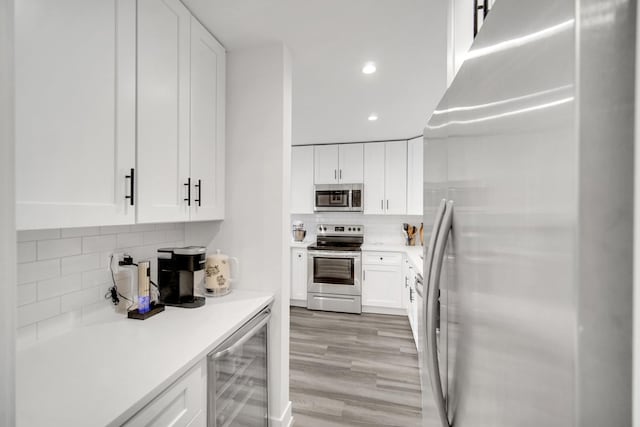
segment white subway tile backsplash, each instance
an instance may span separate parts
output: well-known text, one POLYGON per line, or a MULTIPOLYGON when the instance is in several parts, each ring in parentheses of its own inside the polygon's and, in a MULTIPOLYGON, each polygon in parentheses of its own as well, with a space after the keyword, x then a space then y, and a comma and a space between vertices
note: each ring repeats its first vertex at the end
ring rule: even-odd
POLYGON ((55 298, 53 299, 47 300, 25 305, 18 308, 17 312, 18 322, 18 327, 22 327, 26 325, 50 318, 60 313, 61 302, 59 298, 55 298))
POLYGON ((17 296, 18 306, 20 306, 36 302, 37 298, 37 294, 36 289, 37 291, 36 283, 30 283, 26 284, 18 285, 17 290, 17 296))
POLYGON ((157 230, 172 230, 176 228, 177 224, 173 223, 162 223, 158 224, 154 224, 154 229, 157 230))
POLYGON ((17 242, 33 241, 49 239, 56 239, 60 237, 60 229, 48 229, 44 230, 39 230, 17 231, 17 242))
POLYGON ((37 296, 38 300, 43 300, 77 291, 82 288, 82 275, 78 273, 72 275, 64 276, 56 278, 38 282, 37 287, 37 296))
POLYGON ((104 290, 100 287, 93 287, 95 288, 90 288, 68 294, 61 297, 61 312, 67 312, 80 309, 85 305, 91 304, 97 302, 104 297, 107 287, 104 290))
POLYGON ((16 346, 17 350, 21 350, 37 342, 37 323, 33 323, 26 326, 21 327, 17 328, 16 333, 16 346))
POLYGON ((149 231, 143 233, 143 240, 145 245, 157 244, 167 241, 166 232, 165 230, 157 230, 155 231, 149 231))
POLYGON ((136 224, 130 226, 130 231, 133 232, 138 232, 151 231, 156 230, 156 225, 154 224, 136 224))
POLYGON ((32 262, 26 263, 18 264, 17 268, 18 284, 22 284, 52 278, 60 275, 60 259, 52 259, 52 260, 32 262))
POLYGON ((112 251, 116 246, 116 235, 105 235, 101 236, 83 237, 82 240, 82 252, 86 254, 104 251, 112 251))
POLYGON ((184 240, 184 229, 175 229, 173 230, 167 230, 166 232, 165 241, 175 241, 184 240))
POLYGON ((100 227, 83 227, 81 228, 76 228, 62 229, 61 234, 62 238, 73 237, 78 237, 100 235, 100 227))
POLYGON ((80 325, 82 318, 82 313, 81 309, 61 314, 37 323, 37 339, 40 340, 51 338, 65 333, 80 325))
POLYGON ((85 254, 87 255, 82 255, 64 258, 61 259, 61 271, 63 275, 75 273, 97 269, 100 264, 100 254, 85 254))
POLYGON ((111 272, 107 269, 99 269, 94 271, 82 272, 82 288, 88 288, 106 284, 111 284, 112 280, 111 272))
MULTIPOLYGON (((135 261, 148 260, 152 261, 152 280, 156 278, 157 248, 184 246, 185 230, 184 223, 165 224, 146 224, 26 231, 18 231, 18 281, 17 294, 18 316, 18 348, 23 348, 40 339, 44 339, 68 332, 84 323, 121 318, 124 314, 116 310, 109 300, 104 298, 112 282, 109 261, 113 253, 126 252, 132 255, 135 261)), ((124 292, 126 287, 131 287, 131 278, 136 273, 132 268, 122 272, 119 285, 124 292)))
POLYGON ((114 226, 106 226, 100 227, 100 234, 112 234, 125 233, 130 231, 130 225, 118 225, 114 226))
POLYGON ((74 255, 78 255, 82 253, 81 238, 67 238, 69 239, 43 240, 37 242, 37 254, 38 260, 42 260, 62 257, 74 255))
POLYGON ((18 263, 32 262, 36 260, 36 241, 31 241, 29 242, 22 242, 17 244, 17 259, 18 263))
POLYGON ((126 248, 143 245, 143 232, 132 232, 130 233, 122 233, 117 235, 117 248, 126 248))

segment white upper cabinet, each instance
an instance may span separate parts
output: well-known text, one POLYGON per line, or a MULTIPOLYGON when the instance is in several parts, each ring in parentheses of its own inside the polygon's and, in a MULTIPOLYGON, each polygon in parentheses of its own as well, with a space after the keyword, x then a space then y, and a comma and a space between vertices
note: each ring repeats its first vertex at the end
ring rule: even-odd
POLYGON ((342 144, 338 145, 316 145, 314 148, 314 180, 315 184, 363 183, 363 144, 342 144))
POLYGON ((314 191, 314 146, 293 146, 291 152, 291 213, 306 214, 313 213, 314 203, 313 197, 314 191))
POLYGON ((407 143, 403 141, 399 142, 385 142, 385 196, 386 200, 385 204, 386 214, 395 215, 406 214, 407 192, 407 143))
POLYGON ((315 184, 331 184, 338 183, 339 153, 338 145, 318 145, 314 147, 314 180, 315 184))
POLYGON ((407 214, 412 215, 423 215, 423 139, 420 138, 408 141, 407 150, 408 151, 407 158, 407 214))
POLYGON ((190 36, 191 15, 179 0, 138 0, 138 77, 137 81, 138 129, 137 159, 138 163, 138 206, 137 217, 139 222, 188 221, 190 212, 189 195, 193 196, 189 183, 190 154, 189 150, 190 36))
POLYGON ((340 183, 351 184, 363 184, 363 149, 364 144, 344 144, 339 146, 339 164, 338 177, 340 183))
POLYGON ((225 179, 225 50, 192 16, 179 0, 20 0, 15 6, 16 62, 16 212, 18 230, 32 229, 196 220, 211 220, 224 218, 225 179))
POLYGON ((127 0, 22 0, 15 3, 15 64, 16 182, 16 225, 19 230, 32 229, 133 223, 135 210, 130 204, 130 180, 126 177, 135 166, 135 3, 127 0))
POLYGON ((384 190, 385 182, 385 176, 384 172, 385 164, 385 142, 371 143, 366 145, 364 151, 364 214, 385 214, 385 194, 384 190))
POLYGON ((190 174, 192 187, 190 220, 218 220, 224 218, 225 176, 225 50, 215 39, 196 19, 191 17, 191 69, 190 92, 191 98, 190 121, 190 174))
POLYGON ((401 215, 406 213, 407 158, 407 145, 405 141, 398 142, 386 142, 366 144, 364 151, 364 214, 378 214, 401 215))

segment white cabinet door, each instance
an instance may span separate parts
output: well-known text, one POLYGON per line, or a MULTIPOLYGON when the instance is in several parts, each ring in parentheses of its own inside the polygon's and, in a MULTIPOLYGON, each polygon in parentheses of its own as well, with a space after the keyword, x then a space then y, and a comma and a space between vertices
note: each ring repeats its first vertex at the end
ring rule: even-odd
POLYGON ((316 145, 314 148, 314 184, 334 184, 339 182, 338 178, 339 156, 339 150, 338 145, 316 145))
POLYGON ((378 265, 365 265, 363 269, 362 304, 366 306, 393 308, 401 308, 402 304, 401 285, 401 269, 400 265, 396 266, 378 265))
POLYGON ((291 293, 290 300, 304 300, 306 303, 307 295, 307 253, 306 249, 292 249, 291 268, 291 293))
POLYGON ((206 388, 207 382, 206 377, 207 369, 206 362, 204 359, 174 383, 124 424, 125 427, 146 427, 150 426, 159 427, 205 427, 207 418, 206 413, 206 388))
POLYGON ((344 144, 339 146, 339 171, 338 176, 340 183, 351 184, 363 184, 363 164, 364 158, 363 156, 364 144, 344 144))
POLYGON ((314 146, 293 146, 291 153, 291 213, 304 214, 312 214, 314 206, 314 146))
POLYGON ((225 187, 225 51, 218 41, 192 16, 191 21, 190 117, 190 174, 192 187, 191 210, 190 220, 219 220, 224 218, 225 187))
POLYGON ((130 194, 130 182, 126 177, 135 166, 135 3, 127 0, 24 0, 15 2, 15 81, 16 165, 16 225, 18 229, 51 228, 134 223, 134 209, 124 197, 130 194))
POLYGON ((402 307, 406 309, 408 316, 410 311, 409 302, 409 283, 410 265, 409 261, 405 257, 402 264, 402 281, 401 285, 402 291, 401 289, 402 295, 402 307))
POLYGON ((407 142, 407 215, 423 215, 423 142, 422 138, 418 138, 407 142))
POLYGON ((406 214, 406 205, 407 199, 406 195, 407 187, 407 144, 404 140, 399 142, 385 142, 385 214, 398 215, 406 214))
POLYGON ((385 162, 385 142, 379 143, 368 143, 364 148, 364 214, 384 214, 385 210, 385 206, 384 202, 385 196, 384 190, 385 180, 384 174, 385 162))
POLYGON ((138 0, 138 72, 137 87, 138 139, 137 143, 138 181, 138 204, 137 217, 139 222, 153 222, 184 221, 189 219, 189 208, 187 201, 190 156, 189 151, 189 99, 190 29, 191 15, 179 0, 138 0))

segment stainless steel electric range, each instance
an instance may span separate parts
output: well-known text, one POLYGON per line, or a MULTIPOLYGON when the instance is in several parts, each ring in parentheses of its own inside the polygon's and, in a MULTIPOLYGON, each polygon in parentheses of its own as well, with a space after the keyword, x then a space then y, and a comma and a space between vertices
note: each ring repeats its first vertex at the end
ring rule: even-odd
POLYGON ((361 246, 363 242, 364 230, 364 225, 321 224, 317 226, 317 240, 315 244, 308 247, 308 279, 307 286, 308 294, 307 309, 361 314, 362 310, 361 301, 362 290, 361 269, 362 261, 361 246))

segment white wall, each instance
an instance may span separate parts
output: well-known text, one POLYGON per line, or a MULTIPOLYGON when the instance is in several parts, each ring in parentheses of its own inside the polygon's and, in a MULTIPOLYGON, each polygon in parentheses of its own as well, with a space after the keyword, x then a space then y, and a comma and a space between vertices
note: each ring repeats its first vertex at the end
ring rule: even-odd
POLYGON ((218 249, 240 260, 239 281, 231 285, 238 289, 267 290, 276 294, 270 331, 271 344, 270 349, 270 412, 273 426, 288 425, 290 414, 289 389, 289 246, 289 200, 291 125, 291 62, 287 48, 281 44, 271 44, 263 47, 228 51, 227 59, 226 214, 223 222, 186 224, 186 243, 206 245, 210 253, 218 249))
POLYGON ((13 106, 13 0, 0 0, 0 201, 0 350, 0 426, 15 426, 15 303, 16 251, 15 241, 14 164, 13 106))

